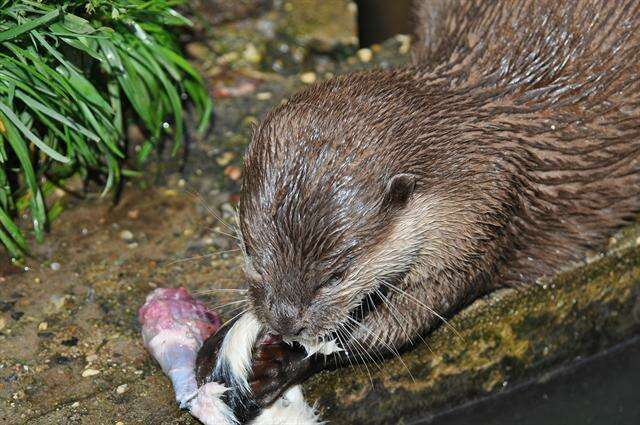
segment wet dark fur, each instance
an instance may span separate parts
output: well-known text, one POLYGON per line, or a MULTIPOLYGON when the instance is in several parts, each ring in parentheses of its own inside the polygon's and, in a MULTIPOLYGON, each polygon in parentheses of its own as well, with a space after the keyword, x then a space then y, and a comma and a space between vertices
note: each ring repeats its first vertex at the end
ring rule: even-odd
MULTIPOLYGON (((249 260, 252 306, 259 317, 279 332, 317 337, 333 330, 372 288, 351 288, 343 282, 387 241, 392 228, 426 198, 435 218, 414 233, 436 248, 411 251, 405 264, 379 279, 389 279, 437 312, 447 315, 498 285, 527 285, 584 255, 586 248, 600 247, 610 232, 640 210, 640 1, 486 1, 467 2, 425 2, 419 11, 422 21, 413 65, 391 71, 383 70, 346 75, 309 87, 269 114, 256 131, 245 158, 245 178, 240 207, 240 224, 249 260), (384 201, 390 179, 401 173, 415 176, 415 189, 398 203, 384 201)), ((427 331, 440 321, 435 315, 390 292, 388 297, 405 322, 398 320, 387 305, 380 305, 363 320, 370 332, 353 336, 371 344, 405 344, 417 333, 427 331)))

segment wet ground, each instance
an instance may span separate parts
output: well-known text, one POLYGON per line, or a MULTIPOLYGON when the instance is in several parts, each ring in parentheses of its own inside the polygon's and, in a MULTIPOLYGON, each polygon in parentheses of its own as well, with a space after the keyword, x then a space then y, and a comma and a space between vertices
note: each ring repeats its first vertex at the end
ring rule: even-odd
MULTIPOLYGON (((115 206, 109 198, 80 200, 59 192, 67 205, 46 239, 23 264, 0 263, 0 424, 195 424, 191 416, 176 409, 169 383, 142 347, 136 313, 148 293, 157 286, 184 286, 216 306, 237 300, 237 292, 220 290, 242 286, 233 223, 242 171, 242 153, 248 141, 252 124, 293 92, 314 81, 354 69, 401 64, 409 59, 408 39, 404 36, 359 52, 352 43, 353 27, 341 25, 340 34, 328 36, 322 21, 315 24, 323 30, 285 24, 282 13, 299 14, 303 22, 311 1, 303 0, 280 4, 275 10, 270 2, 232 12, 247 18, 203 30, 204 35, 186 45, 192 60, 208 78, 215 100, 216 118, 212 133, 203 140, 192 140, 185 168, 178 157, 150 163, 150 179, 129 183, 115 206)), ((527 292, 502 291, 476 303, 453 320, 463 338, 441 328, 428 339, 433 351, 422 346, 404 356, 408 369, 396 359, 369 378, 363 368, 322 374, 306 385, 310 398, 319 400, 323 415, 337 423, 361 423, 410 422, 539 376, 580 356, 591 355, 640 332, 640 253, 636 247, 638 229, 630 228, 620 239, 617 252, 594 257, 592 263, 527 292)), ((327 2, 332 4, 325 19, 333 21, 353 13, 348 2, 327 2)), ((241 310, 238 303, 219 309, 227 319, 241 310)))
POLYGON ((84 202, 67 211, 65 220, 58 222, 45 245, 39 248, 39 255, 47 260, 40 265, 35 259, 27 262, 26 269, 3 273, 0 295, 2 314, 0 321, 0 422, 56 424, 70 423, 113 424, 121 417, 127 423, 170 423, 172 418, 181 418, 163 381, 141 345, 136 312, 148 292, 158 285, 166 286, 183 285, 192 290, 238 284, 237 269, 234 259, 220 260, 215 255, 202 260, 175 262, 184 257, 199 255, 208 246, 227 245, 224 249, 231 249, 231 242, 203 229, 216 226, 207 222, 207 213, 198 214, 198 203, 188 195, 169 189, 141 191, 130 189, 117 207, 112 208, 109 202, 84 202))

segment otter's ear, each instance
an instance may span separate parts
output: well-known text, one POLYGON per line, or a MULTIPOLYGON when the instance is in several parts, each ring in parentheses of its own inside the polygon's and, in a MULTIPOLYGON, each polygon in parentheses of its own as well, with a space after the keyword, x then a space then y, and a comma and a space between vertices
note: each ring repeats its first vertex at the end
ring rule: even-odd
POLYGON ((402 173, 392 177, 387 184, 384 194, 381 206, 381 210, 385 211, 386 210, 403 207, 407 202, 415 190, 416 176, 412 174, 402 173))

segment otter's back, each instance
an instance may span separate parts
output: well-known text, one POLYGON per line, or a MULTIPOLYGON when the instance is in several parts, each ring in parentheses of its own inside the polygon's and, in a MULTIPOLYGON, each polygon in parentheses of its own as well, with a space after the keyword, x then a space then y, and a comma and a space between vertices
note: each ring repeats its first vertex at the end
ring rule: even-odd
POLYGON ((632 0, 570 0, 561 2, 550 0, 501 0, 497 1, 475 0, 466 1, 454 0, 418 0, 416 13, 418 18, 417 39, 414 50, 416 62, 422 66, 433 69, 446 63, 448 67, 455 66, 468 71, 486 74, 499 71, 504 74, 533 73, 544 67, 548 79, 559 73, 579 70, 585 73, 593 64, 606 65, 605 61, 628 64, 634 57, 637 71, 637 55, 640 44, 640 2, 632 0))

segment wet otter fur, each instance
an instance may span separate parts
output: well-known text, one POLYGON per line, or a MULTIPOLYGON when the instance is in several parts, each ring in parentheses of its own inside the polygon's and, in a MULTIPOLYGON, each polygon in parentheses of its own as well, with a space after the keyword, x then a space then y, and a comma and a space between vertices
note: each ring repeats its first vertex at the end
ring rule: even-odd
POLYGON ((600 247, 613 229, 631 219, 640 205, 640 2, 628 0, 510 1, 421 1, 419 8, 420 25, 413 63, 403 68, 349 74, 313 85, 268 114, 256 130, 245 157, 245 173, 239 215, 252 312, 274 333, 300 341, 336 338, 349 355, 393 354, 477 297, 500 286, 527 286, 571 261, 583 258, 586 249, 600 247))

